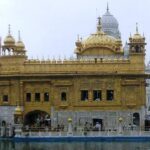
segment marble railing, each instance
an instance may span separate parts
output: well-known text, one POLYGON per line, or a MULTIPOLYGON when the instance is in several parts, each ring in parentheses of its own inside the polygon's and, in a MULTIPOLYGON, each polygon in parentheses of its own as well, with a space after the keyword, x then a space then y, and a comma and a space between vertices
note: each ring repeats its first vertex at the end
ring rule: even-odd
MULTIPOLYGON (((111 131, 110 130, 104 131, 87 131, 82 130, 78 131, 73 131, 72 137, 73 136, 87 136, 91 137, 92 135, 92 137, 99 136, 105 136, 103 137, 108 136, 150 136, 150 131, 131 130, 123 130, 120 132, 119 130, 111 131)), ((61 137, 68 136, 68 132, 66 131, 52 131, 48 130, 44 129, 46 130, 22 130, 21 135, 21 137, 61 137)), ((2 127, 0 127, 0 137, 13 137, 14 135, 14 131, 12 127, 6 127, 8 128, 2 127)))

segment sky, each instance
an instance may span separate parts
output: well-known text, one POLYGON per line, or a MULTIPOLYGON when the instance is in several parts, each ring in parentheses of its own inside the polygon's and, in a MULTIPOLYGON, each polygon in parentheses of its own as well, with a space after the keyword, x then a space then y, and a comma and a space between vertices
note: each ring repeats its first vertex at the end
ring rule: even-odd
POLYGON ((21 33, 21 38, 25 44, 27 52, 28 58, 58 58, 71 57, 74 55, 75 43, 78 34, 84 39, 96 31, 97 18, 102 15, 106 12, 107 2, 109 5, 109 10, 119 22, 119 27, 121 34, 123 45, 128 39, 131 32, 132 36, 135 32, 136 26, 136 21, 138 24, 139 32, 145 35, 147 44, 146 49, 146 64, 150 59, 150 13, 148 12, 150 7, 150 0, 0 0, 0 35, 3 41, 8 33, 8 24, 12 25, 11 26, 11 32, 15 39, 18 40, 18 29, 21 33))

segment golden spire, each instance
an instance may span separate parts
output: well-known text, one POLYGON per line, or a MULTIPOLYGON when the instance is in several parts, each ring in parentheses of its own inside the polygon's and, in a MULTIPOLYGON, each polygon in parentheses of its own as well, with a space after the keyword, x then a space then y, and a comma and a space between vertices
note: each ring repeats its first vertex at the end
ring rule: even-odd
POLYGON ((11 27, 9 23, 8 28, 8 35, 5 37, 4 41, 4 45, 10 47, 15 45, 15 40, 11 34, 11 27))
POLYGON ((11 27, 9 23, 8 28, 8 35, 11 35, 11 27))
POLYGON ((18 40, 16 44, 17 49, 20 50, 24 50, 25 48, 25 46, 22 40, 21 41, 20 29, 18 32, 18 40))
POLYGON ((21 41, 20 30, 18 32, 18 41, 21 41))

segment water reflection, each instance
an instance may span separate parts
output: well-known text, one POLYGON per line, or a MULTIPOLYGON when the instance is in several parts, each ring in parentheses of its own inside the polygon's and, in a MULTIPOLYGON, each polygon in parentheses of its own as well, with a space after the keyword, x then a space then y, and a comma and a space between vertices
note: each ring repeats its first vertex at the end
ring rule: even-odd
POLYGON ((119 142, 121 143, 117 142, 67 142, 69 143, 65 142, 40 142, 42 143, 37 142, 17 143, 6 141, 0 141, 0 150, 150 150, 150 143, 148 142, 119 142))

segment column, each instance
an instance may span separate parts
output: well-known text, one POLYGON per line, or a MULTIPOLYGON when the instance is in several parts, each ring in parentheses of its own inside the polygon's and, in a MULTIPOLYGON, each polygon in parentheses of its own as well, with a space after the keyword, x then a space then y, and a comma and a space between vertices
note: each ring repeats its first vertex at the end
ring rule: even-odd
POLYGON ((68 130, 67 135, 69 136, 73 136, 72 125, 72 118, 68 118, 68 130))
POLYGON ((20 81, 20 95, 19 93, 20 96, 19 105, 23 105, 23 81, 20 81))
POLYGON ((89 96, 88 100, 91 101, 93 100, 93 96, 92 91, 90 88, 88 95, 89 96))

